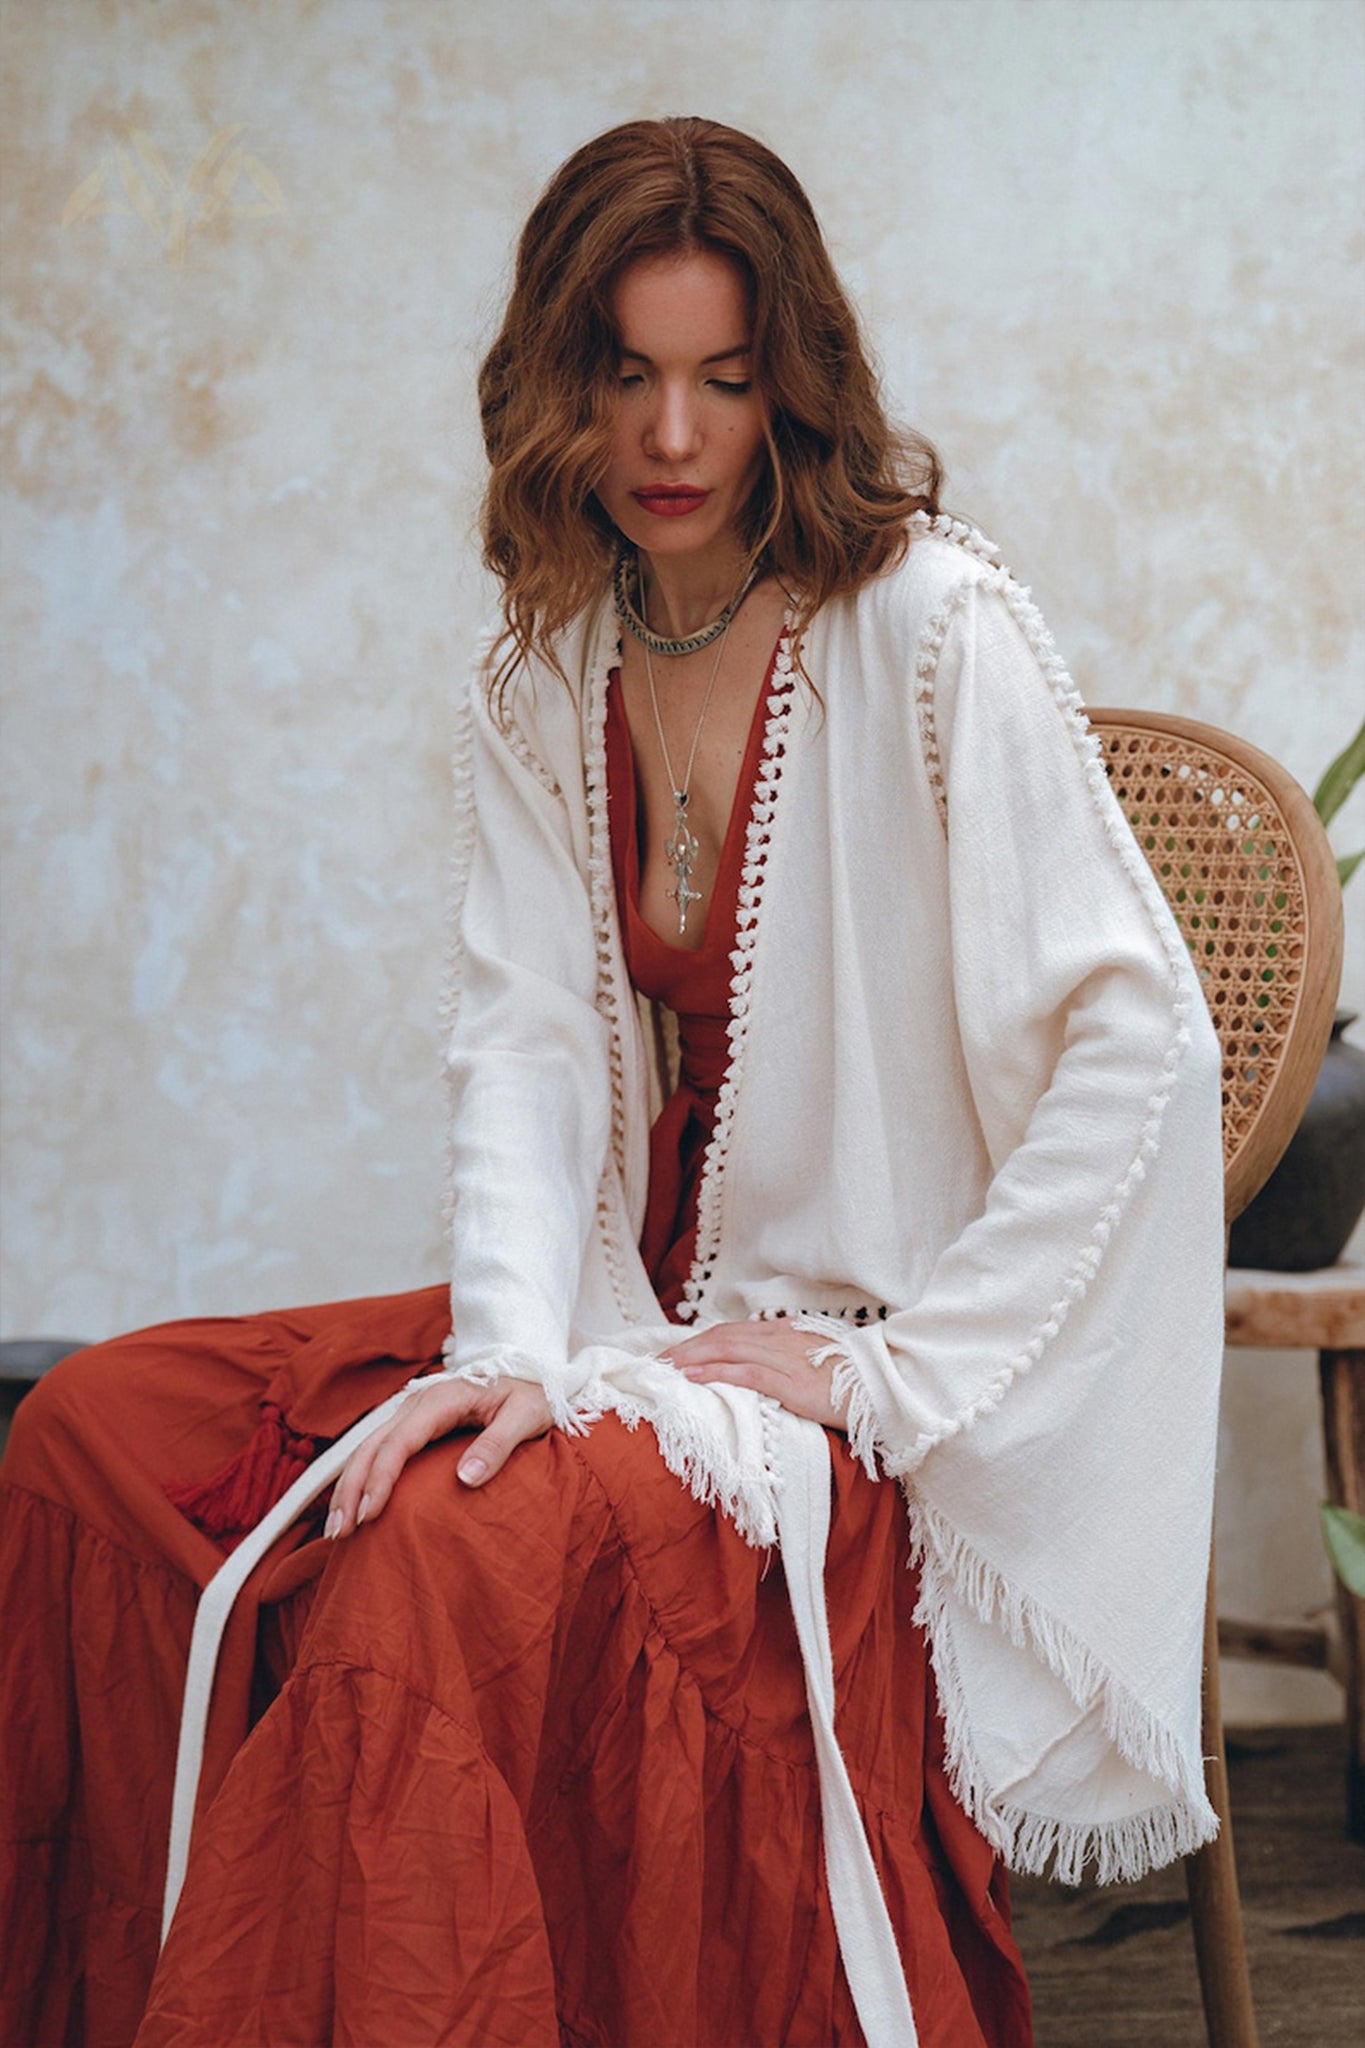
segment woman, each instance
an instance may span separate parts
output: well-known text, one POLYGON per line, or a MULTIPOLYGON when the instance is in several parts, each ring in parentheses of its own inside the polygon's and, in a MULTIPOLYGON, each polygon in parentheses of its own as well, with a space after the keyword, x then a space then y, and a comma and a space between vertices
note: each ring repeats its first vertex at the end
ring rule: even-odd
POLYGON ((487 451, 486 557, 503 582, 503 628, 463 711, 450 1033, 453 1290, 148 1332, 73 1359, 24 1407, 11 1454, 30 1756, 13 1836, 42 1843, 43 1905, 10 1946, 33 2039, 127 2041, 146 1993, 169 1807, 170 1754, 195 1594, 233 1549, 245 1579, 217 1665, 191 1664, 171 1892, 184 1859, 198 1711, 208 1726, 185 1884, 137 2044, 286 2041, 633 2044, 1023 2044, 1032 2037, 1001 1864, 1128 1877, 1209 1837, 1198 1737, 1199 1647, 1222 1313, 1217 1051, 1188 958, 1121 816, 1043 623, 979 537, 938 515, 933 454, 894 439, 807 199, 770 151, 713 122, 635 122, 588 143, 555 176, 523 232, 511 305, 480 382, 487 451), (649 1037, 638 997, 677 1019, 676 1089, 649 1128, 649 1037), (107 1731, 121 1708, 136 1737, 116 1760, 107 1731))

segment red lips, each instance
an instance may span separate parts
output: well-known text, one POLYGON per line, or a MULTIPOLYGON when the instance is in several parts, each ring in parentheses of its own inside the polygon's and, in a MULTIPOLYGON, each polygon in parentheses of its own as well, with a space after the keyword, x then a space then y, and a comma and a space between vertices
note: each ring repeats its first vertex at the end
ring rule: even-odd
POLYGON ((700 488, 681 484, 659 484, 631 492, 632 498, 643 510, 660 517, 679 517, 696 510, 705 503, 711 493, 700 488))

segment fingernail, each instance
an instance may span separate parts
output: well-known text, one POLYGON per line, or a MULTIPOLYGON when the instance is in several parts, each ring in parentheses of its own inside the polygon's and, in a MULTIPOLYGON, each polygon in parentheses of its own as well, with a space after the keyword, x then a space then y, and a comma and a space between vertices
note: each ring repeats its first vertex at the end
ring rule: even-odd
POLYGON ((702 1379, 706 1369, 698 1366, 686 1366, 681 1369, 683 1376, 692 1381, 698 1381, 702 1379))
POLYGON ((334 1540, 342 1525, 342 1515, 339 1509, 334 1508, 328 1516, 324 1531, 325 1538, 334 1540))
POLYGON ((459 1468, 459 1476, 464 1483, 472 1485, 479 1483, 486 1475, 488 1469, 485 1461, 478 1457, 468 1457, 459 1468))
POLYGON ((362 1496, 356 1515, 356 1527, 364 1522, 372 1504, 372 1497, 367 1493, 362 1496))

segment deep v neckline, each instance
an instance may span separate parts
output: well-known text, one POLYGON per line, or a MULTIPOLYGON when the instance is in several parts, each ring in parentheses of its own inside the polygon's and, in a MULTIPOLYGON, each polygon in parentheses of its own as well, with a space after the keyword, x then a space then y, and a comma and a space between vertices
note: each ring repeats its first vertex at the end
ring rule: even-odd
POLYGON ((755 703, 727 823, 704 916, 700 944, 694 948, 672 945, 647 922, 640 908, 640 788, 633 743, 623 701, 619 663, 608 673, 607 742, 617 774, 608 777, 613 797, 620 790, 620 810, 612 819, 613 856, 622 921, 627 929, 627 951, 631 957, 632 977, 639 984, 634 968, 643 947, 659 966, 713 959, 721 937, 726 964, 733 939, 734 908, 753 793, 761 759, 774 673, 786 630, 785 622, 775 641, 755 703), (724 931, 718 933, 720 899, 728 900, 724 931))

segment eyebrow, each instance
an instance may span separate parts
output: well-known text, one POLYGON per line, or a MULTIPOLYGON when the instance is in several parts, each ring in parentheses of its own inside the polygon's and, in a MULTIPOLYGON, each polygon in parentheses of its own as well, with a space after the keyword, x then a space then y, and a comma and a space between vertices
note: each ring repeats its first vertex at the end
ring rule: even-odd
MULTIPOLYGON (((752 344, 747 341, 734 347, 710 354, 701 359, 703 367, 748 356, 752 353, 752 344)), ((634 349, 622 343, 619 348, 619 354, 623 357, 653 365, 651 360, 645 352, 634 349)))

